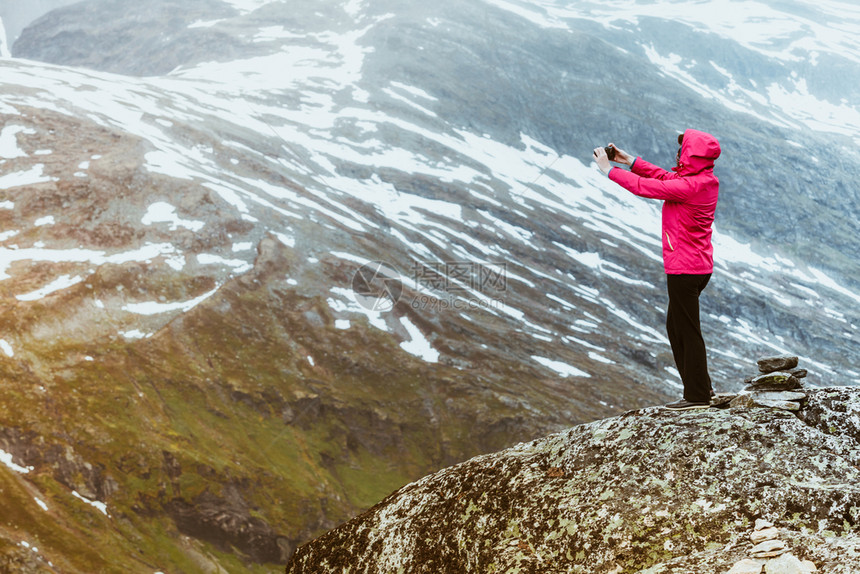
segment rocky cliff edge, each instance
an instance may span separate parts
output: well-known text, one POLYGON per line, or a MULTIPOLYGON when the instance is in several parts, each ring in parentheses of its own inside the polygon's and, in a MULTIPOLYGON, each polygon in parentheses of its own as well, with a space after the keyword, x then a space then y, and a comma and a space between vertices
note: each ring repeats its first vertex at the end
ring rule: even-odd
POLYGON ((778 571, 843 573, 860 572, 860 388, 812 389, 797 413, 759 407, 674 413, 657 407, 634 411, 466 461, 405 486, 363 514, 300 548, 287 566, 286 573, 543 573, 725 573, 742 564, 758 564, 759 571, 776 572, 777 562, 753 555, 756 520, 773 522, 785 547, 806 569, 778 571))

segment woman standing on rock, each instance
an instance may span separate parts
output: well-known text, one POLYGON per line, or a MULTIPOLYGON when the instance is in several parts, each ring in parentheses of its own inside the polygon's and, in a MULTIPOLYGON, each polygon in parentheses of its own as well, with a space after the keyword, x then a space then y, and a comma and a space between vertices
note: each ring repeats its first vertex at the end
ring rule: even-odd
POLYGON ((612 144, 607 148, 595 148, 594 156, 600 170, 612 180, 635 195, 664 201, 662 211, 662 244, 669 299, 666 327, 675 362, 683 383, 683 400, 667 405, 669 409, 682 410, 709 407, 712 388, 707 366, 706 350, 700 327, 699 296, 709 282, 713 269, 712 225, 718 198, 719 181, 713 173, 714 163, 722 151, 715 136, 689 128, 678 137, 679 149, 676 157, 677 165, 669 172, 617 148, 612 144), (611 166, 607 151, 614 154, 612 161, 630 166, 630 171, 611 166))

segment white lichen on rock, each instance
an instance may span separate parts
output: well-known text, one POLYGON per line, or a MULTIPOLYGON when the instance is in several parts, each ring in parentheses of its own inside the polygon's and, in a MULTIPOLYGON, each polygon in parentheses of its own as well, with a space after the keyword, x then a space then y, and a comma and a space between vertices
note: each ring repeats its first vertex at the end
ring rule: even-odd
POLYGON ((499 572, 543 573, 640 572, 644 574, 725 573, 741 560, 792 553, 783 561, 808 560, 827 572, 860 571, 860 543, 857 539, 860 517, 860 388, 810 390, 803 408, 797 413, 765 409, 727 409, 682 414, 652 407, 581 426, 494 454, 480 456, 407 485, 364 514, 299 549, 287 569, 287 573, 437 573, 499 572), (756 518, 772 523, 757 530, 778 529, 778 539, 763 531, 756 550, 749 536, 756 518))

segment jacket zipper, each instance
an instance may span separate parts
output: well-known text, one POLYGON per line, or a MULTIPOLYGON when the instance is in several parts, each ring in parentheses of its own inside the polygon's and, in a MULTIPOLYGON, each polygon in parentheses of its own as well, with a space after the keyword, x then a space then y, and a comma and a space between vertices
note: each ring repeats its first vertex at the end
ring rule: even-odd
POLYGON ((671 242, 668 232, 665 233, 666 237, 667 243, 671 252, 672 250, 674 253, 674 248, 671 242))

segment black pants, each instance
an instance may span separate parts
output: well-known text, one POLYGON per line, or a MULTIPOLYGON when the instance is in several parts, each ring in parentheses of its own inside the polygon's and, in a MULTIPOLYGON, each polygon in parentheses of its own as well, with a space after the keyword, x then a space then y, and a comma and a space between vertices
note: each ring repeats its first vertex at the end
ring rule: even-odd
POLYGON ((701 332, 699 308, 699 296, 709 282, 711 275, 675 275, 667 274, 667 284, 669 299, 666 327, 675 362, 683 383, 685 399, 692 402, 710 402, 711 381, 708 372, 705 343, 701 332))

